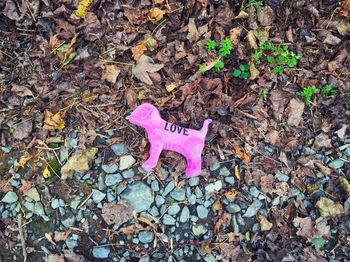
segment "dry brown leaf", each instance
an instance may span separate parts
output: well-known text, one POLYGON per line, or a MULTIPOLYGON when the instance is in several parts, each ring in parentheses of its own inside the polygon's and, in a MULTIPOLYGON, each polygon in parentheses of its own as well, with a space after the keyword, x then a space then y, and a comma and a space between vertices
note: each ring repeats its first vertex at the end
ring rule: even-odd
POLYGON ((239 14, 233 19, 245 19, 249 18, 249 14, 242 10, 239 12, 239 14))
POLYGON ((260 186, 263 192, 265 193, 269 193, 273 192, 274 188, 275 177, 273 175, 269 174, 267 175, 265 175, 260 178, 260 186))
POLYGON ((241 36, 242 28, 240 27, 236 27, 230 30, 230 40, 232 41, 233 45, 238 45, 240 34, 241 36))
POLYGON ((126 90, 124 95, 127 102, 128 107, 132 109, 135 109, 137 105, 137 96, 136 92, 132 89, 131 90, 130 88, 126 90))
POLYGON ((299 126, 303 120, 302 117, 303 111, 304 113, 305 104, 301 100, 293 98, 290 102, 286 110, 287 116, 287 124, 290 126, 299 126))
POLYGON ((33 124, 31 120, 25 120, 16 125, 15 129, 13 133, 14 138, 19 140, 23 140, 23 139, 28 137, 31 134, 32 130, 32 126, 33 124))
POLYGON ((188 28, 188 32, 187 39, 192 43, 198 41, 199 37, 199 33, 196 26, 194 17, 189 19, 188 28))
POLYGON ((57 242, 61 241, 65 241, 71 233, 71 230, 67 230, 69 231, 63 232, 55 231, 54 234, 54 241, 57 242))
POLYGON ((350 0, 343 0, 342 6, 341 7, 337 7, 336 10, 336 11, 340 12, 343 16, 350 17, 350 0))
POLYGON ((121 200, 116 203, 106 203, 103 205, 102 212, 102 216, 105 221, 108 225, 114 225, 118 228, 119 227, 133 217, 133 209, 125 200, 121 200))
POLYGON ((250 75, 250 80, 253 80, 257 78, 255 77, 258 77, 260 73, 258 69, 256 68, 254 63, 253 62, 249 62, 249 67, 250 73, 251 77, 250 75))
POLYGON ((67 249, 65 249, 63 250, 64 256, 67 260, 69 262, 87 262, 87 260, 84 256, 76 254, 73 250, 67 249))
POLYGON ((65 262, 65 260, 63 256, 64 255, 49 254, 48 256, 44 258, 44 262, 65 262))
POLYGON ((45 110, 44 115, 44 124, 43 129, 49 130, 51 131, 63 129, 65 126, 64 117, 66 112, 65 111, 61 111, 54 114, 47 110, 45 110))
POLYGON ((330 71, 334 71, 338 69, 342 68, 343 65, 342 64, 345 60, 347 58, 348 54, 347 50, 344 48, 345 49, 340 50, 338 54, 335 58, 335 59, 328 63, 328 70, 330 71))
POLYGON ((247 39, 249 44, 251 47, 251 48, 256 49, 258 49, 258 44, 257 46, 256 38, 253 31, 249 31, 247 35, 247 39))
POLYGON ((14 167, 17 172, 20 168, 23 168, 28 161, 33 157, 29 155, 24 155, 20 157, 19 161, 14 164, 14 167))
POLYGON ((137 61, 144 53, 147 49, 145 42, 141 41, 143 42, 141 42, 137 45, 130 50, 132 50, 133 58, 137 61))
POLYGON ((257 12, 258 21, 259 21, 262 26, 268 26, 272 24, 275 21, 276 17, 276 16, 272 8, 266 5, 262 8, 259 8, 257 12))
POLYGON ((220 200, 218 200, 213 204, 212 209, 212 210, 214 213, 220 210, 222 210, 222 205, 220 200))
POLYGON ((296 217, 293 221, 293 225, 298 229, 297 234, 298 235, 306 238, 309 239, 313 238, 316 232, 316 231, 314 228, 314 224, 311 218, 309 217, 302 218, 300 217, 296 217))
POLYGON ((50 52, 51 52, 55 50, 63 43, 63 42, 64 41, 60 42, 58 36, 56 35, 54 35, 50 37, 49 42, 49 48, 50 52))
POLYGON ((124 12, 124 14, 131 24, 139 25, 143 22, 141 10, 140 9, 125 5, 123 6, 124 12))
POLYGON ((115 65, 106 65, 102 73, 102 80, 105 80, 113 84, 115 84, 118 76, 119 76, 120 72, 120 69, 115 65))
POLYGON ((64 54, 60 57, 62 59, 60 60, 62 66, 65 62, 70 56, 73 51, 73 46, 75 43, 79 34, 80 33, 76 33, 72 39, 71 40, 68 46, 65 50, 64 54))
POLYGON ((264 217, 260 216, 261 220, 260 221, 261 231, 268 231, 272 228, 273 224, 270 222, 264 217))
POLYGON ((135 234, 141 231, 145 230, 145 229, 140 223, 136 223, 131 225, 130 225, 124 228, 121 228, 119 231, 127 235, 135 234))
POLYGON ((57 244, 53 241, 52 236, 52 232, 47 232, 49 233, 45 233, 45 237, 48 241, 54 245, 55 245, 57 244))
POLYGON ((12 84, 12 86, 11 91, 15 93, 17 93, 15 94, 21 97, 32 96, 33 96, 33 95, 32 91, 28 88, 24 86, 21 86, 16 84, 12 84))
POLYGON ((148 19, 153 23, 156 24, 163 19, 164 14, 165 12, 160 9, 156 7, 155 7, 151 9, 148 15, 148 19))
POLYGON ((251 156, 246 152, 244 148, 240 147, 238 144, 234 144, 233 147, 234 152, 236 156, 237 157, 241 159, 245 164, 248 164, 250 162, 251 158, 251 156))
POLYGON ((21 196, 25 196, 30 188, 32 188, 32 182, 29 180, 27 180, 21 179, 21 186, 19 190, 19 192, 21 196))
POLYGON ((74 172, 78 172, 82 173, 87 171, 90 169, 89 165, 93 160, 95 156, 98 151, 98 149, 93 147, 94 148, 87 149, 78 154, 75 155, 70 157, 66 164, 62 166, 61 171, 61 175, 62 173, 61 179, 66 179, 72 176, 74 172))
POLYGON ((141 81, 149 85, 150 85, 154 84, 150 78, 148 73, 154 73, 160 70, 165 65, 161 64, 154 64, 154 61, 149 57, 143 54, 140 58, 132 68, 132 74, 141 81))

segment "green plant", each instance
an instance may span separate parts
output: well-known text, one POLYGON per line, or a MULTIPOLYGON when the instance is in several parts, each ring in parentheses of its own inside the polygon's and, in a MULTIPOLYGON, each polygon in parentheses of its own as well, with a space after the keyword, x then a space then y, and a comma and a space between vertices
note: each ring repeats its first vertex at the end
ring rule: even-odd
POLYGON ((274 67, 273 72, 276 74, 278 74, 282 76, 283 74, 283 68, 279 65, 278 65, 274 67))
POLYGON ((199 69, 199 73, 202 74, 204 74, 206 70, 204 65, 200 65, 199 69))
POLYGON ((234 70, 232 74, 233 77, 244 79, 248 79, 250 77, 249 66, 248 64, 241 64, 238 69, 234 70))
POLYGON ((218 60, 214 63, 213 70, 216 72, 220 72, 224 67, 224 63, 222 61, 218 60))
POLYGON ((226 57, 230 55, 232 50, 232 47, 230 38, 226 37, 226 38, 222 40, 220 44, 220 48, 218 52, 219 55, 223 57, 226 57))
POLYGON ((324 246, 326 244, 326 240, 322 237, 316 237, 311 240, 311 241, 316 250, 316 251, 320 251, 324 246))
POLYGON ((209 39, 205 47, 208 52, 210 52, 216 48, 216 44, 215 41, 210 39, 210 41, 209 39))
POLYGON ((266 100, 268 96, 268 92, 267 89, 263 89, 261 95, 264 101, 265 100, 266 100))
POLYGON ((330 96, 335 95, 337 94, 337 90, 333 88, 329 85, 326 85, 321 89, 320 94, 323 96, 330 96))
POLYGON ((304 87, 302 91, 298 93, 301 98, 303 98, 306 105, 310 105, 312 97, 320 91, 315 85, 311 85, 313 86, 304 87))
POLYGON ((250 7, 259 7, 263 6, 263 0, 248 0, 248 1, 244 6, 243 3, 240 9, 243 11, 250 7))

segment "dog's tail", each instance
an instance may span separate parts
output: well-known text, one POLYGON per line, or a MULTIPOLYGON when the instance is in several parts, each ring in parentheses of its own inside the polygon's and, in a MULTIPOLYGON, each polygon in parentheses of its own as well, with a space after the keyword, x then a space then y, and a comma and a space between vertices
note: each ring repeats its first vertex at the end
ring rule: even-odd
POLYGON ((213 121, 210 119, 206 119, 204 122, 203 126, 200 131, 200 132, 203 136, 204 137, 205 137, 208 131, 208 128, 209 124, 213 121))

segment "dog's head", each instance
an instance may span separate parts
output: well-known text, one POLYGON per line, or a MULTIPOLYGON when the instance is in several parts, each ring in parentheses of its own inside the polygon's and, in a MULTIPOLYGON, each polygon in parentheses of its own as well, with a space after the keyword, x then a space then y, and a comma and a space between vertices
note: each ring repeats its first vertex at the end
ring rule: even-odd
POLYGON ((156 116, 159 116, 159 113, 156 107, 155 108, 152 104, 146 103, 144 103, 137 107, 131 114, 129 118, 129 121, 133 124, 137 125, 144 128, 150 126, 151 123, 152 125, 152 120, 154 120, 156 116))

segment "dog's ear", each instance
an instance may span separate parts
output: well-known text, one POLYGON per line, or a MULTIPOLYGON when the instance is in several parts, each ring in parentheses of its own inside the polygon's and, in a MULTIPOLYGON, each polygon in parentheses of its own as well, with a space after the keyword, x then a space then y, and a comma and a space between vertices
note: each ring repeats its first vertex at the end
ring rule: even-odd
POLYGON ((143 104, 141 108, 140 107, 139 116, 143 119, 149 119, 151 116, 154 110, 154 107, 150 104, 146 104, 148 103, 144 104, 143 104))

